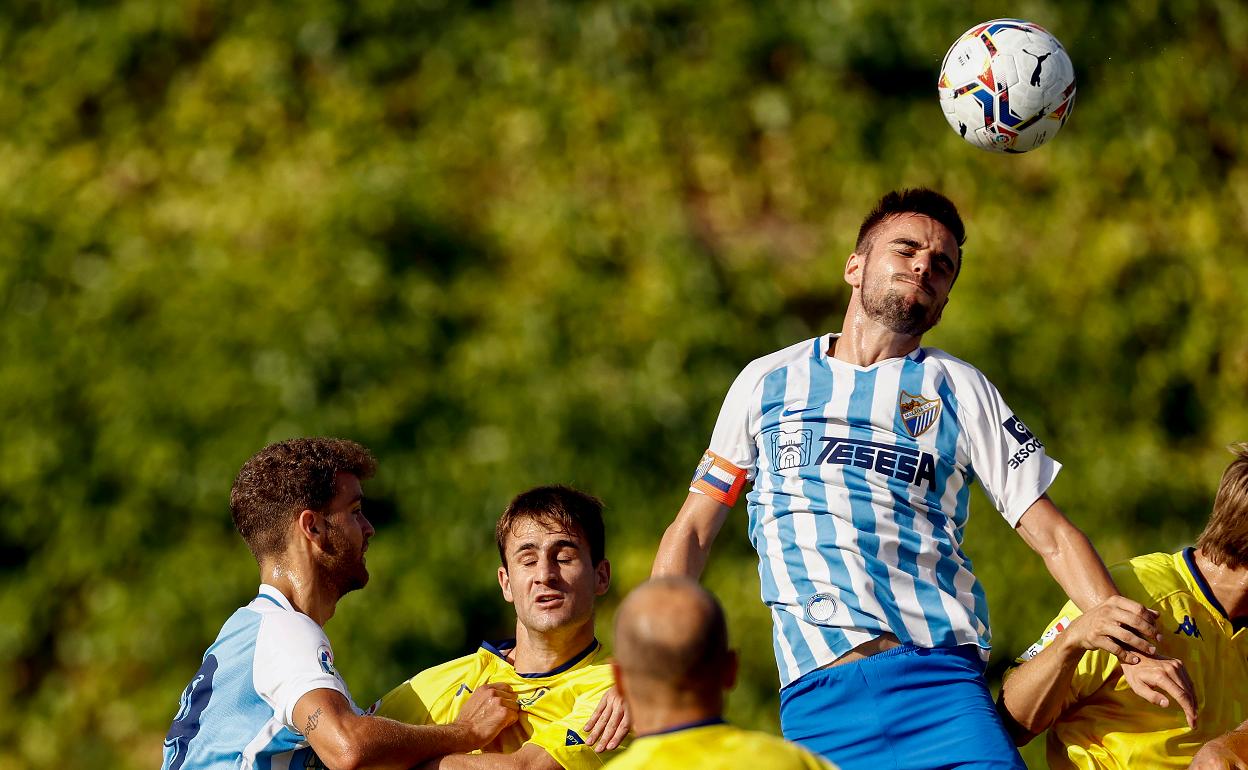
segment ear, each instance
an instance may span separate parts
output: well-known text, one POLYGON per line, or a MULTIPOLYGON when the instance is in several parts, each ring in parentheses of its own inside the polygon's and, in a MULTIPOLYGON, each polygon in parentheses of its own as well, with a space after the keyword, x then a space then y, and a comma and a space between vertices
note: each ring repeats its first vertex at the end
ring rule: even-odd
POLYGON ((604 595, 610 587, 611 571, 610 561, 605 558, 595 567, 596 582, 595 587, 595 595, 600 596, 604 595))
POLYGON ((611 659, 610 665, 615 688, 620 697, 627 703, 627 693, 621 669, 614 659, 611 659))
POLYGON ((498 569, 497 575, 499 584, 502 591, 503 597, 508 603, 514 603, 514 597, 511 589, 510 582, 509 573, 505 565, 501 565, 498 569))
POLYGON ((847 284, 856 289, 861 288, 862 282, 862 274, 865 267, 866 258, 856 252, 852 252, 848 258, 843 273, 843 278, 847 284))
POLYGON ((306 541, 319 546, 320 541, 324 531, 324 524, 321 513, 306 508, 298 514, 295 521, 295 528, 300 537, 306 541))
POLYGON ((724 691, 730 690, 734 688, 737 681, 737 677, 739 668, 739 658, 735 650, 729 649, 726 656, 721 683, 724 691))

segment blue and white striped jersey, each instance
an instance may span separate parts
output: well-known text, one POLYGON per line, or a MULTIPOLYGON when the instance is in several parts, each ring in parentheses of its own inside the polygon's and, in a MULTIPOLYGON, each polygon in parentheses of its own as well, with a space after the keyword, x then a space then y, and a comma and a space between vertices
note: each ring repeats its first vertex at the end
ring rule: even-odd
POLYGON ((293 711, 298 699, 311 690, 326 688, 341 692, 356 709, 347 688, 333 666, 332 648, 319 624, 296 610, 278 589, 262 584, 256 598, 231 616, 205 654, 201 667, 181 696, 180 706, 164 744, 162 770, 242 769, 277 770, 322 766, 293 722, 293 711))
POLYGON ((731 386, 692 488, 731 504, 742 475, 754 482, 748 495, 749 535, 758 553, 762 595, 773 616, 775 653, 783 686, 886 631, 924 648, 976 644, 986 652, 990 646, 989 614, 984 592, 961 548, 968 514, 969 484, 976 477, 1011 527, 1046 490, 1061 467, 1006 405, 996 389, 976 368, 939 350, 920 347, 908 355, 860 368, 829 356, 834 334, 796 344, 750 363, 731 386))

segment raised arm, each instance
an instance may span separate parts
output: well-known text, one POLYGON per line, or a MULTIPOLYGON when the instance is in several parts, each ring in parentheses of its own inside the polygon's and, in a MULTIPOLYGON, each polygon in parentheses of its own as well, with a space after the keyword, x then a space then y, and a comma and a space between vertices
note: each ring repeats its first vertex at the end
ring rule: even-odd
MULTIPOLYGON (((1043 558, 1049 572, 1069 597, 1082 611, 1087 612, 1112 596, 1119 596, 1119 592, 1099 555, 1087 537, 1061 511, 1046 494, 1034 502, 1018 521, 1017 530, 1026 543, 1043 558)), ((1132 615, 1123 622, 1124 633, 1101 637, 1098 646, 1116 655, 1121 661, 1134 662, 1136 651, 1150 653, 1155 652, 1155 642, 1160 638, 1156 624, 1156 613, 1129 599, 1124 599, 1122 606, 1132 615)))
POLYGON ((711 547, 731 508, 707 495, 690 492, 675 519, 667 528, 662 538, 652 569, 652 577, 669 576, 686 576, 696 579, 700 577, 705 568, 711 547))
MULTIPOLYGON (((1124 644, 1129 633, 1124 626, 1137 618, 1133 602, 1115 594, 1086 613, 1079 615, 1032 659, 1023 663, 1006 677, 1001 694, 1001 704, 1007 725, 1018 746, 1023 745, 1047 729, 1062 715, 1075 673, 1084 654, 1093 649, 1106 649, 1115 644, 1124 644)), ((1169 686, 1162 689, 1180 692, 1191 684, 1180 662, 1174 659, 1164 658, 1148 664, 1170 680, 1169 686)), ((1194 705, 1188 703, 1185 708, 1190 723, 1195 717, 1194 705)), ((1165 706, 1169 703, 1163 698, 1158 705, 1165 706)))
MULTIPOLYGON (((1169 702, 1167 693, 1181 706, 1190 726, 1196 722, 1196 698, 1193 685, 1180 661, 1156 654, 1155 642, 1161 639, 1156 625, 1157 613, 1137 602, 1121 596, 1102 560, 1086 536, 1057 507, 1047 495, 1041 495, 1020 518, 1017 529, 1027 544, 1044 559, 1047 569, 1073 602, 1086 614, 1095 614, 1095 621, 1087 623, 1080 642, 1113 653, 1122 664, 1123 676, 1136 694, 1153 704, 1165 707, 1169 702)), ((1044 727, 1058 716, 1054 712, 1044 727)), ((1067 649, 1066 655, 1073 655, 1073 650, 1067 649)))
POLYGON ((381 717, 357 715, 346 698, 334 689, 318 689, 308 692, 299 699, 293 710, 293 719, 321 761, 332 770, 358 770, 364 768, 391 768, 405 770, 415 764, 441 755, 475 750, 489 742, 504 728, 516 720, 519 711, 514 697, 507 689, 494 686, 483 686, 472 694, 455 723, 444 725, 410 725, 381 717))

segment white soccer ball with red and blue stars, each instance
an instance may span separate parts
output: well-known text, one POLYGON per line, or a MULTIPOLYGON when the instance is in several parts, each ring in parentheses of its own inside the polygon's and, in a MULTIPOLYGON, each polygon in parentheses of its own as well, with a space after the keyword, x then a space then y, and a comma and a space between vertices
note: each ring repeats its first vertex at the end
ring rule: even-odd
POLYGON ((1073 65, 1061 43, 1040 25, 1018 19, 997 19, 973 26, 957 39, 944 57, 938 85, 941 107, 948 122, 966 141, 985 150, 1008 153, 1023 153, 1037 148, 1055 136, 1071 114, 1076 90, 1073 65))

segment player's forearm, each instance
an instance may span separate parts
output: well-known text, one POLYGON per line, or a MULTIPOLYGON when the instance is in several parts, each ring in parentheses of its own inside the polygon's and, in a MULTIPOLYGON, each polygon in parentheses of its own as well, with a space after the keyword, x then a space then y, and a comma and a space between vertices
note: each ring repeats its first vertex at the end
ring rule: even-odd
POLYGON ((674 520, 664 533, 652 568, 652 577, 673 576, 684 576, 696 579, 700 577, 708 560, 711 547, 729 511, 729 507, 701 494, 691 492, 674 520))
POLYGON ((410 725, 375 716, 360 718, 342 726, 333 737, 326 736, 328 745, 312 745, 330 770, 396 769, 403 770, 426 760, 450 753, 470 751, 479 747, 470 731, 462 725, 410 725))
POLYGON ((1005 681, 1002 692, 1002 702, 1008 714, 1027 734, 1022 736, 1015 735, 1016 743, 1021 746, 1048 728, 1060 716, 1065 697, 1084 650, 1059 635, 1056 640, 1033 658, 1015 669, 1005 681))
POLYGON ((420 770, 561 770, 561 767, 546 750, 535 744, 527 744, 519 750, 510 754, 489 753, 477 754, 456 754, 440 757, 421 766, 420 770))
POLYGON ((668 526, 662 538, 652 569, 652 577, 675 576, 686 576, 696 579, 700 577, 705 568, 709 553, 709 547, 704 547, 690 528, 678 521, 668 526))
POLYGON ((1071 523, 1056 530, 1049 549, 1041 552, 1049 572, 1071 600, 1082 610, 1086 611, 1119 592, 1101 558, 1086 535, 1071 523))

